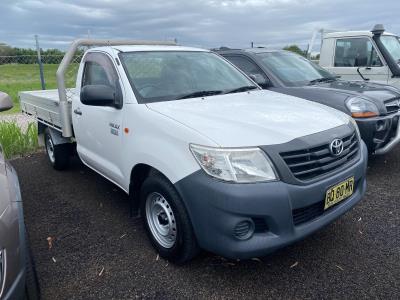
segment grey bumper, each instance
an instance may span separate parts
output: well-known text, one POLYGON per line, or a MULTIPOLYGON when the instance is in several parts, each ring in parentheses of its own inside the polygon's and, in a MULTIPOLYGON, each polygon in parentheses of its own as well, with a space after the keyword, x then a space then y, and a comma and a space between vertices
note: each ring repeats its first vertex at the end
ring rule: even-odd
POLYGON ((370 152, 379 155, 383 155, 391 151, 396 145, 400 143, 400 113, 385 116, 381 116, 373 118, 356 119, 362 138, 367 145, 370 152))
POLYGON ((396 145, 400 143, 400 124, 399 117, 400 119, 400 114, 397 114, 397 125, 394 129, 394 136, 390 139, 388 143, 381 148, 376 150, 375 153, 375 154, 380 155, 386 154, 387 153, 393 149, 396 145))
POLYGON ((216 180, 206 175, 203 171, 199 171, 187 177, 176 183, 176 187, 182 198, 189 213, 199 245, 204 249, 226 257, 243 259, 262 256, 301 239, 327 225, 345 213, 360 201, 366 190, 366 181, 365 177, 368 155, 366 146, 362 142, 360 159, 348 168, 327 178, 305 185, 288 184, 281 181, 265 183, 249 184, 232 184, 216 180), (353 176, 355 180, 355 190, 352 196, 331 208, 316 215, 306 222, 296 225, 294 219, 294 212, 308 209, 323 203, 327 189, 353 176), (244 220, 263 224, 250 238, 243 240, 238 239, 235 235, 235 227, 244 220))

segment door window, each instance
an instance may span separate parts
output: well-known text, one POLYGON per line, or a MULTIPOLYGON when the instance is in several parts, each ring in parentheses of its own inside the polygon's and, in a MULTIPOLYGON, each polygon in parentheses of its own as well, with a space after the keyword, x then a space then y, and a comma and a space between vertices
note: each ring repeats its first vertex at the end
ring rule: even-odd
POLYGON ((100 53, 90 53, 85 56, 84 69, 81 88, 90 85, 105 85, 111 87, 115 90, 116 96, 116 104, 122 105, 122 92, 119 83, 119 79, 118 74, 112 62, 109 57, 104 54, 100 53))
POLYGON ((244 57, 238 56, 226 56, 226 60, 227 59, 244 72, 245 74, 249 76, 254 80, 261 86, 266 85, 269 81, 269 80, 262 70, 253 62, 248 59, 244 57))
POLYGON ((349 38, 347 39, 338 39, 336 42, 335 57, 335 61, 334 63, 335 67, 381 67, 382 63, 375 48, 372 43, 370 39, 366 38, 349 38))
POLYGON ((112 79, 106 71, 105 68, 98 63, 94 61, 87 61, 85 64, 85 70, 83 78, 83 82, 82 87, 84 86, 91 85, 106 85, 111 86, 112 84, 112 79))
POLYGON ((226 58, 240 69, 245 73, 248 75, 260 75, 264 77, 265 79, 265 76, 260 68, 254 63, 247 59, 243 57, 237 56, 227 56, 226 58))
POLYGON ((116 71, 110 59, 106 55, 99 53, 90 53, 85 57, 85 61, 84 72, 82 80, 82 87, 89 85, 107 85, 116 88, 117 86, 118 76, 116 71))

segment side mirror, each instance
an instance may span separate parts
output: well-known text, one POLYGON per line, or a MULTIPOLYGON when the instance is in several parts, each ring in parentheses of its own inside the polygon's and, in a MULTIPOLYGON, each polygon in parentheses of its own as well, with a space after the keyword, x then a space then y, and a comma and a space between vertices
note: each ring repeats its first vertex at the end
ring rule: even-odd
POLYGON ((13 108, 13 103, 11 98, 8 94, 1 92, 0 93, 0 112, 6 111, 12 108, 13 108))
POLYGON ((263 88, 267 88, 271 86, 271 84, 270 80, 261 74, 257 73, 259 74, 250 74, 249 77, 260 86, 263 88))
POLYGON ((116 97, 116 93, 114 88, 110 86, 104 85, 88 85, 81 88, 80 98, 82 103, 86 105, 99 106, 114 106, 116 97))

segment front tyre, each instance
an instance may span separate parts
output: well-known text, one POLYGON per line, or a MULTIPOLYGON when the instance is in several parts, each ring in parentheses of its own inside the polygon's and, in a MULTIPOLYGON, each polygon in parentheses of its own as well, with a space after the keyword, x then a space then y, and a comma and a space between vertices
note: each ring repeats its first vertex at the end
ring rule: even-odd
POLYGON ((180 197, 174 187, 163 175, 157 173, 147 178, 144 182, 141 189, 141 213, 147 233, 153 245, 162 257, 167 259, 174 263, 181 264, 186 262, 193 258, 199 251, 197 243, 189 217, 180 197))
POLYGON ((70 158, 71 150, 70 144, 67 143, 63 144, 56 145, 54 142, 49 130, 48 127, 45 131, 45 136, 44 134, 46 152, 50 163, 53 167, 54 169, 59 170, 63 170, 67 168, 68 167, 70 158))

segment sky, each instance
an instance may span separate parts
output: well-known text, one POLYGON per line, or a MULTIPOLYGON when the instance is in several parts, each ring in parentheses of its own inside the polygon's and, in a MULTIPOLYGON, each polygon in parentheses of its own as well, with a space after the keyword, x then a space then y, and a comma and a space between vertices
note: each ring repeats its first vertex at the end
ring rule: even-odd
POLYGON ((41 48, 53 48, 66 49, 73 39, 84 37, 114 39, 121 38, 163 40, 177 39, 179 44, 207 48, 223 46, 244 48, 249 47, 252 40, 256 46, 265 46, 271 48, 281 48, 290 44, 297 44, 306 49, 313 31, 320 28, 331 30, 370 30, 377 23, 383 23, 388 31, 400 34, 399 12, 400 0, 347 0, 215 0, 62 0, 0 0, 0 41, 16 47, 35 48, 34 35, 38 34, 41 48))

